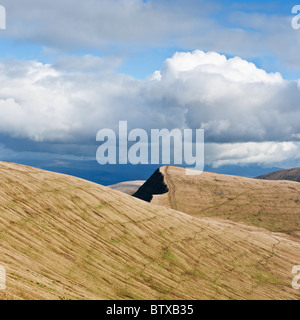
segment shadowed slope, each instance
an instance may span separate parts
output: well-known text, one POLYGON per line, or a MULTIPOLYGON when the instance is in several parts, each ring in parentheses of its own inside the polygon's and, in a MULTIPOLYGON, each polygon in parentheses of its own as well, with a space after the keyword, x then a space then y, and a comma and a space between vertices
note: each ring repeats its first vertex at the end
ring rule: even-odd
POLYGON ((300 292, 291 288, 291 269, 300 259, 300 244, 289 237, 230 222, 220 222, 210 219, 197 219, 173 210, 150 204, 104 187, 72 177, 8 163, 0 163, 0 264, 7 269, 7 289, 0 292, 0 299, 230 299, 300 299, 300 292))
MULTIPOLYGON (((300 236, 300 184, 295 182, 285 181, 266 181, 235 176, 231 176, 205 172, 201 175, 189 176, 185 175, 185 169, 178 167, 167 166, 159 169, 161 177, 163 175, 163 183, 158 189, 163 188, 168 188, 169 192, 161 195, 154 195, 150 203, 155 203, 181 211, 197 217, 211 217, 222 218, 266 228, 271 231, 285 232, 296 236, 300 236)), ((137 193, 143 195, 139 198, 146 199, 150 197, 143 185, 137 193)), ((156 193, 152 189, 151 194, 156 193)))
POLYGON ((150 202, 152 199, 154 195, 158 195, 167 193, 169 191, 167 186, 164 182, 164 177, 162 173, 161 174, 160 169, 157 169, 154 173, 133 195, 135 197, 145 201, 150 202))

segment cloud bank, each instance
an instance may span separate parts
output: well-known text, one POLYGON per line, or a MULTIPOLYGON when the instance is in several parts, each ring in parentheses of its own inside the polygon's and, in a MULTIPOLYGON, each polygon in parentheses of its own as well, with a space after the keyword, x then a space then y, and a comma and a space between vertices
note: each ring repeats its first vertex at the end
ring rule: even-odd
POLYGON ((279 163, 288 159, 299 159, 300 115, 300 82, 284 80, 279 73, 270 73, 258 68, 252 63, 237 57, 229 59, 219 53, 196 50, 192 52, 178 52, 164 62, 162 68, 151 75, 145 80, 137 80, 127 75, 119 74, 106 67, 101 59, 89 55, 70 60, 68 64, 49 65, 34 61, 1 61, 0 66, 0 134, 13 139, 22 139, 34 144, 51 146, 52 153, 65 148, 69 150, 70 154, 78 154, 78 150, 89 153, 84 156, 94 156, 84 146, 93 144, 98 130, 105 128, 117 129, 119 120, 127 120, 130 128, 157 129, 166 128, 204 128, 206 137, 207 162, 216 166, 227 164, 244 164, 255 163, 268 164, 279 163))

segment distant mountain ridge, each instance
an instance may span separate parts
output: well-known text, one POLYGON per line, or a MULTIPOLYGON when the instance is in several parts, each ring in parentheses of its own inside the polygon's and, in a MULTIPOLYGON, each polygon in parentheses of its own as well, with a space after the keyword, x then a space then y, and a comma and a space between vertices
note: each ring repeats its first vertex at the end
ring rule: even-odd
POLYGON ((298 167, 299 168, 286 169, 274 172, 257 177, 257 179, 266 180, 286 180, 300 182, 300 167, 298 167))
POLYGON ((131 195, 132 195, 146 182, 143 180, 134 180, 136 181, 131 181, 121 182, 113 185, 109 185, 108 187, 114 190, 115 190, 131 195))

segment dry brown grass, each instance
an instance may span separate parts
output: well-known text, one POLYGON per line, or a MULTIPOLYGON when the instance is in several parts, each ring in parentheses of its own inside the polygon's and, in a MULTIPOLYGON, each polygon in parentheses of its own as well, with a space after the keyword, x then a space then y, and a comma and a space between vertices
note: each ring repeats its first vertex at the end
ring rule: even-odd
POLYGON ((300 299, 300 292, 291 288, 292 267, 300 262, 300 243, 291 237, 232 222, 222 222, 209 218, 199 219, 174 210, 147 203, 111 189, 72 177, 8 163, 0 163, 0 264, 7 268, 7 289, 0 292, 0 299, 300 299))
POLYGON ((184 169, 170 166, 161 167, 160 171, 164 177, 164 181, 167 185, 169 192, 161 195, 154 195, 152 203, 163 205, 189 214, 196 217, 208 217, 219 218, 265 228, 274 232, 284 232, 300 239, 300 183, 288 181, 269 181, 253 179, 235 176, 224 175, 205 172, 201 175, 187 176, 184 169))

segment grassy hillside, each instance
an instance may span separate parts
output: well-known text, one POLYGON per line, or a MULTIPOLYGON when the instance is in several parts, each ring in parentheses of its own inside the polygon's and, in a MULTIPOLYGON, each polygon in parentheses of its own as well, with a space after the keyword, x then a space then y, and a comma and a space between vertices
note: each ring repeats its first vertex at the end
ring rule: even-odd
POLYGON ((289 236, 267 232, 256 228, 231 222, 222 222, 208 218, 198 219, 180 212, 145 202, 114 190, 72 177, 8 163, 0 163, 0 265, 5 266, 7 273, 7 289, 0 292, 0 299, 300 299, 300 292, 291 288, 291 268, 300 261, 300 244, 289 236))
POLYGON ((159 169, 138 191, 135 196, 139 198, 184 212, 196 217, 209 217, 220 218, 265 228, 271 231, 278 232, 283 232, 293 235, 299 239, 300 235, 300 184, 295 182, 285 181, 267 181, 205 172, 201 175, 187 176, 184 169, 177 167, 167 166, 159 169))

